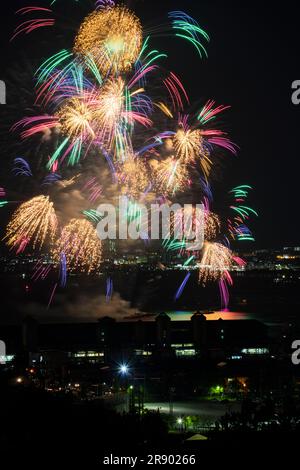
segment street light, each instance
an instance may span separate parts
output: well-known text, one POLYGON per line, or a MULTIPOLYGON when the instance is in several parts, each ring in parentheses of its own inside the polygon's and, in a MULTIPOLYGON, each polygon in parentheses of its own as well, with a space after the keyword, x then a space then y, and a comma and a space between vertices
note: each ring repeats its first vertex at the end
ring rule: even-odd
POLYGON ((180 417, 178 417, 176 421, 177 425, 178 423, 179 429, 182 433, 183 429, 183 424, 184 422, 182 418, 180 417))
POLYGON ((121 366, 120 364, 119 371, 121 375, 127 375, 129 372, 129 368, 127 364, 122 364, 121 366))

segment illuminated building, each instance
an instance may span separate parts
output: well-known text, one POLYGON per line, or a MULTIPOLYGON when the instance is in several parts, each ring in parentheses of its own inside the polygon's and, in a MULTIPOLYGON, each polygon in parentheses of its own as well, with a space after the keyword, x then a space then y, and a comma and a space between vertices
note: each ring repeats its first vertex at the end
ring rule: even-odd
POLYGON ((16 327, 0 327, 0 333, 8 346, 7 354, 11 356, 21 351, 26 352, 26 356, 31 365, 42 364, 54 367, 61 363, 90 366, 105 363, 120 362, 120 358, 125 357, 146 361, 151 358, 158 359, 159 357, 185 359, 197 357, 231 357, 236 360, 240 357, 249 357, 269 354, 266 325, 254 320, 208 320, 201 312, 195 312, 189 321, 174 321, 165 313, 161 313, 153 320, 137 320, 117 321, 109 317, 102 318, 96 323, 58 324, 38 324, 35 320, 28 318, 24 320, 22 328, 16 327))

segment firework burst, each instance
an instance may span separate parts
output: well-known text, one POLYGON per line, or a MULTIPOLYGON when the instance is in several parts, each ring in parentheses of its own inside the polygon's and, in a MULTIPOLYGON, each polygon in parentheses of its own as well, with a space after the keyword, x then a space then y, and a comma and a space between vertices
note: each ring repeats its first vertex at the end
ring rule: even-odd
POLYGON ((173 143, 176 155, 183 163, 188 164, 195 164, 198 159, 204 176, 208 179, 211 170, 212 162, 210 158, 210 154, 208 150, 204 144, 204 139, 202 135, 200 130, 195 130, 193 131, 189 129, 185 131, 184 129, 179 129, 174 136, 173 143))
POLYGON ((135 156, 129 155, 124 163, 119 165, 119 169, 117 173, 117 178, 120 188, 121 193, 125 195, 129 196, 135 199, 139 199, 144 192, 148 189, 150 184, 146 165, 142 158, 135 156))
POLYGON ((239 258, 234 256, 231 250, 225 246, 219 243, 215 242, 205 242, 202 252, 202 256, 201 260, 198 265, 199 269, 199 282, 204 284, 208 281, 232 280, 231 279, 229 272, 235 264, 236 265, 243 266, 245 263, 239 258))
POLYGON ((79 98, 75 97, 68 100, 61 108, 58 112, 57 115, 60 124, 61 132, 72 139, 79 138, 83 140, 87 137, 92 139, 96 136, 91 126, 93 115, 90 105, 79 98))
POLYGON ((187 166, 173 156, 172 156, 162 161, 157 162, 157 161, 152 162, 153 173, 154 177, 155 184, 157 188, 162 194, 167 195, 174 195, 179 192, 186 190, 190 183, 189 174, 187 166))
POLYGON ((97 235, 96 230, 90 222, 84 219, 71 219, 69 223, 62 229, 60 236, 56 241, 55 245, 52 251, 54 262, 59 265, 63 252, 65 256, 65 263, 69 271, 75 271, 89 274, 96 271, 99 267, 101 262, 101 255, 102 251, 101 242, 97 235))
POLYGON ((8 247, 16 249, 19 252, 24 250, 28 244, 31 244, 33 249, 42 247, 47 240, 50 242, 54 239, 57 229, 57 219, 53 205, 48 196, 37 196, 22 204, 20 206, 14 213, 7 227, 5 238, 8 247))
POLYGON ((118 6, 117 7, 96 11, 87 16, 83 22, 76 36, 74 46, 74 52, 79 55, 92 57, 100 71, 104 75, 111 73, 120 73, 128 71, 132 66, 139 56, 142 44, 142 28, 139 20, 136 15, 124 7, 118 6))
MULTIPOLYGON (((196 113, 182 82, 174 73, 161 68, 159 62, 168 55, 151 48, 150 34, 172 34, 185 40, 196 49, 200 57, 207 56, 206 47, 209 37, 196 21, 183 11, 170 12, 168 25, 156 25, 144 31, 138 17, 123 5, 116 5, 113 0, 96 0, 94 11, 84 18, 74 38, 72 50, 63 49, 43 61, 35 76, 36 86, 32 106, 26 106, 26 115, 11 128, 20 132, 21 140, 33 138, 41 151, 38 164, 44 159, 47 173, 42 180, 42 186, 52 195, 59 186, 61 193, 56 202, 59 217, 66 222, 58 234, 58 222, 53 205, 48 196, 37 196, 22 204, 13 214, 6 231, 5 240, 9 248, 22 252, 29 246, 38 249, 49 246, 53 262, 44 268, 42 261, 35 277, 42 279, 54 268, 58 271, 58 280, 51 292, 49 307, 58 285, 65 287, 68 271, 88 274, 97 272, 101 264, 102 246, 94 227, 104 215, 95 209, 97 202, 114 199, 119 195, 125 195, 128 200, 127 220, 136 223, 144 234, 148 233, 143 226, 140 202, 175 202, 179 199, 194 200, 197 191, 197 201, 204 201, 204 212, 197 216, 193 207, 188 221, 184 220, 183 238, 175 237, 182 223, 182 210, 173 216, 169 232, 162 242, 162 247, 184 257, 183 269, 199 268, 199 280, 203 285, 209 281, 218 281, 224 306, 228 304, 229 296, 228 287, 233 283, 229 272, 244 263, 240 258, 235 257, 229 246, 229 240, 254 240, 246 224, 251 215, 258 215, 246 202, 250 186, 236 186, 230 193, 230 207, 225 217, 210 210, 214 202, 211 182, 214 175, 214 167, 223 153, 237 154, 237 147, 217 124, 218 115, 229 107, 216 104, 214 100, 209 100, 196 113), (187 242, 198 231, 204 232, 204 245, 202 250, 188 248, 187 242), (71 194, 78 202, 71 216, 67 203, 71 194), (70 165, 81 165, 73 178, 70 170, 66 171, 63 161, 70 165), (32 116, 32 109, 40 109, 40 115, 32 116), (157 92, 159 84, 162 90, 161 96, 157 92), (84 173, 88 166, 88 179, 84 173)), ((58 25, 52 8, 24 7, 17 12, 26 19, 13 32, 14 37, 58 25)), ((37 173, 32 162, 19 157, 14 159, 13 175, 32 182, 37 173)), ((187 272, 176 293, 175 300, 179 298, 191 276, 187 272)), ((107 281, 107 301, 111 298, 113 286, 110 276, 107 281)), ((0 202, 0 206, 7 204, 6 200, 0 202)), ((52 0, 54 6, 59 2, 52 0)))

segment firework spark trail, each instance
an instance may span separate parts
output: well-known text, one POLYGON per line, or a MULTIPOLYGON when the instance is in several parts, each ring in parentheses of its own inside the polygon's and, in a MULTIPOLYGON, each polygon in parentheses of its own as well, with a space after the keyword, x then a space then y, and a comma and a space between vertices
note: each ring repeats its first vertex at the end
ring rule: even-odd
POLYGON ((16 245, 16 254, 19 255, 19 254, 24 252, 26 248, 30 241, 30 239, 26 237, 21 237, 23 238, 18 239, 16 245))
POLYGON ((176 292, 174 299, 176 302, 179 299, 182 294, 185 287, 190 277, 191 273, 190 272, 185 275, 184 279, 176 292))
POLYGON ((203 55, 207 57, 207 53, 205 48, 201 42, 202 38, 207 41, 209 41, 209 36, 199 25, 194 19, 185 13, 181 11, 174 11, 169 13, 169 17, 172 21, 173 28, 176 32, 176 36, 180 37, 188 41, 195 47, 199 54, 202 59, 203 55))
MULTIPOLYGON (((230 152, 234 155, 238 154, 237 153, 237 147, 231 140, 226 137, 218 136, 214 137, 209 137, 207 140, 208 143, 229 151, 230 152)), ((208 135, 208 133, 204 131, 204 132, 201 133, 204 135, 208 135)))
POLYGON ((31 280, 36 281, 40 279, 43 280, 47 277, 52 267, 51 264, 46 264, 46 265, 41 261, 40 261, 35 265, 33 274, 31 278, 31 280))
MULTIPOLYGON (((6 197, 6 192, 4 188, 0 187, 0 198, 6 197)), ((6 200, 0 200, 0 208, 1 208, 8 204, 8 201, 6 200)))
MULTIPOLYGON (((23 33, 28 34, 37 29, 44 27, 50 27, 54 26, 55 22, 55 18, 49 18, 35 18, 25 21, 15 28, 14 33, 10 40, 11 42, 18 36, 23 33)), ((51 9, 39 7, 27 7, 19 9, 16 14, 24 15, 37 12, 43 14, 49 13, 53 13, 51 9)))
POLYGON ((63 49, 49 58, 41 64, 36 73, 37 81, 37 86, 39 86, 50 78, 53 78, 53 74, 55 74, 59 84, 61 79, 65 76, 68 71, 73 68, 74 62, 72 61, 73 56, 72 52, 66 51, 68 50, 63 49), (66 65, 63 70, 58 73, 59 67, 69 59, 71 60, 71 62, 66 65))
POLYGON ((234 199, 234 204, 232 204, 228 207, 234 212, 234 216, 227 219, 228 229, 230 235, 234 240, 243 241, 255 241, 251 231, 245 222, 249 220, 252 215, 258 216, 258 213, 253 209, 247 205, 246 207, 244 204, 249 195, 249 191, 252 190, 252 187, 248 185, 241 185, 232 189, 229 193, 234 199))
POLYGON ((41 184, 41 186, 48 186, 53 184, 61 180, 61 175, 54 172, 50 173, 51 174, 46 175, 41 184))
POLYGON ((157 102, 159 103, 153 103, 156 107, 160 109, 167 117, 172 118, 173 118, 173 115, 170 110, 166 104, 162 102, 157 102))
POLYGON ((98 211, 93 209, 89 209, 82 212, 85 217, 91 222, 95 223, 96 224, 100 221, 103 216, 103 215, 98 212, 98 211))
POLYGON ((221 303, 221 308, 222 310, 226 310, 228 309, 229 301, 230 295, 229 297, 229 292, 228 285, 232 285, 233 284, 232 280, 230 276, 229 276, 225 279, 220 279, 219 282, 219 287, 221 303))
POLYGON ((171 98, 174 110, 178 109, 183 111, 184 107, 182 99, 181 94, 183 95, 187 103, 189 104, 189 99, 185 89, 183 85, 177 76, 172 72, 169 75, 163 82, 167 89, 171 98))
POLYGON ((218 114, 230 108, 230 106, 218 105, 220 106, 214 107, 216 103, 215 102, 214 100, 209 100, 203 107, 200 111, 197 118, 202 125, 206 124, 210 121, 215 119, 218 114))
POLYGON ((47 130, 57 127, 59 123, 56 116, 36 116, 34 117, 26 117, 21 120, 14 125, 11 130, 16 132, 20 128, 26 129, 21 132, 21 138, 24 139, 31 137, 38 133, 43 133, 47 130))
POLYGON ((106 283, 106 300, 107 304, 111 300, 113 292, 113 283, 112 278, 108 277, 106 283))
POLYGON ((32 172, 29 163, 23 158, 19 157, 14 159, 14 164, 13 173, 17 176, 22 176, 33 177, 32 172))
POLYGON ((58 284, 56 283, 55 282, 53 289, 51 293, 47 307, 47 309, 49 309, 52 303, 56 290, 58 284))
POLYGON ((83 187, 83 191, 87 190, 86 191, 89 193, 89 201, 93 203, 94 202, 96 202, 103 193, 102 187, 98 184, 96 177, 93 177, 89 179, 83 187))
POLYGON ((60 283, 60 287, 64 288, 66 286, 67 280, 67 263, 66 256, 64 252, 61 252, 60 257, 59 275, 60 283))
POLYGON ((96 0, 95 6, 97 9, 101 9, 112 8, 115 6, 115 2, 112 0, 96 0))

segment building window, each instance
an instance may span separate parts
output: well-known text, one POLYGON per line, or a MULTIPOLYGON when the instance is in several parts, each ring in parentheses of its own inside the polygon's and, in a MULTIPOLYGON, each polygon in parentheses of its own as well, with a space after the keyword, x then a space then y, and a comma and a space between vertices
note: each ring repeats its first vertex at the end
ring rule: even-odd
POLYGON ((266 348, 245 348, 240 351, 244 354, 251 355, 262 355, 270 353, 268 352, 270 351, 266 348))
POLYGON ((176 352, 176 356, 179 357, 186 357, 195 356, 195 349, 177 349, 176 352))
POLYGON ((135 349, 135 354, 138 356, 151 356, 152 354, 152 352, 147 350, 143 350, 137 349, 136 351, 135 349))
POLYGON ((91 351, 77 351, 79 352, 75 352, 73 356, 76 358, 83 358, 87 357, 88 358, 92 358, 103 357, 104 355, 104 353, 103 352, 91 351))

